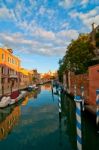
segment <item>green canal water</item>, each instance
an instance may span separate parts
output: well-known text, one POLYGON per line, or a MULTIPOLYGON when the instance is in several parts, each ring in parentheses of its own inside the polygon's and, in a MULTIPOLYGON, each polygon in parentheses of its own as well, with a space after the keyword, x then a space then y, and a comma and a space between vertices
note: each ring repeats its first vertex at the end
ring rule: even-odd
MULTIPOLYGON (((18 104, 17 105, 8 107, 4 109, 0 109, 0 150, 76 150, 77 148, 77 144, 76 138, 77 140, 76 126, 75 105, 74 101, 66 95, 62 95, 62 111, 61 118, 59 118, 58 105, 58 96, 54 94, 55 95, 52 94, 50 85, 45 85, 40 87, 37 91, 29 93, 29 95, 22 101, 18 104)), ((95 120, 87 114, 83 114, 82 117, 82 149, 85 150, 99 150, 99 136, 96 132, 95 120)))

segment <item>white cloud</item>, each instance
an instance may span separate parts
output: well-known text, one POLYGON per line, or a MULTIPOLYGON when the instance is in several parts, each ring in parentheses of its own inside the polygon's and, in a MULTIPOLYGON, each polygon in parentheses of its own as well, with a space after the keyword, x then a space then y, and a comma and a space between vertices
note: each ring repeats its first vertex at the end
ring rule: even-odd
POLYGON ((63 0, 59 1, 59 6, 64 7, 62 8, 66 8, 71 7, 71 6, 73 2, 72 0, 63 0))
POLYGON ((69 27, 69 23, 67 22, 65 22, 61 25, 61 29, 68 28, 69 27))
POLYGON ((41 28, 37 28, 35 32, 34 30, 35 35, 40 37, 43 38, 52 40, 55 39, 55 34, 51 31, 47 31, 41 28))
POLYGON ((46 8, 43 6, 41 6, 39 10, 38 15, 40 14, 42 17, 45 13, 47 15, 50 20, 54 15, 55 11, 51 9, 46 8))
POLYGON ((69 29, 71 30, 66 30, 68 31, 64 30, 57 33, 57 36, 62 38, 63 39, 69 40, 74 39, 76 39, 78 37, 79 33, 75 30, 69 29))
POLYGON ((72 39, 76 39, 78 35, 77 31, 75 30, 64 30, 60 32, 55 33, 51 31, 47 31, 43 29, 37 28, 36 33, 35 31, 35 36, 39 38, 35 38, 34 36, 29 36, 31 37, 30 39, 28 34, 28 37, 21 33, 0 33, 1 40, 0 41, 2 44, 7 45, 12 48, 16 50, 17 52, 33 54, 46 55, 51 56, 58 55, 56 56, 64 55, 64 54, 66 50, 67 45, 69 44, 72 39))
POLYGON ((42 5, 39 10, 39 14, 41 15, 45 15, 44 14, 46 10, 42 5))
POLYGON ((77 17, 82 21, 84 25, 88 27, 90 30, 91 26, 91 25, 93 22, 97 25, 99 25, 99 6, 98 6, 92 10, 88 11, 90 12, 85 13, 74 11, 68 14, 72 17, 70 18, 77 18, 77 17))
MULTIPOLYGON (((23 10, 27 12, 26 16, 31 16, 33 7, 34 7, 34 3, 36 5, 35 1, 29 0, 32 5, 29 8, 25 7, 24 7, 24 3, 17 3, 15 8, 14 10, 10 9, 10 10, 6 7, 0 8, 0 18, 6 20, 8 19, 14 23, 16 27, 20 30, 24 32, 20 33, 22 32, 14 33, 8 32, 4 33, 0 33, 0 38, 1 36, 0 43, 6 45, 16 50, 17 52, 43 55, 49 55, 47 56, 55 55, 59 55, 57 56, 64 55, 64 54, 66 50, 66 46, 69 44, 72 39, 76 39, 78 35, 78 32, 75 30, 71 29, 65 30, 68 28, 69 24, 68 22, 63 23, 60 28, 61 30, 62 31, 58 32, 57 33, 50 30, 48 31, 41 27, 36 23, 36 19, 34 19, 30 22, 25 18, 25 20, 22 16, 23 10)), ((41 6, 38 13, 42 16, 45 12, 49 17, 49 18, 53 17, 55 13, 55 10, 49 9, 44 8, 46 7, 41 6)), ((69 6, 72 2, 71 0, 69 1, 66 0, 61 2, 65 2, 65 7, 69 6)))
POLYGON ((11 14, 10 10, 8 10, 5 6, 4 8, 0 8, 0 19, 10 19, 11 18, 11 14))
POLYGON ((81 3, 83 5, 87 4, 89 1, 90 0, 82 0, 81 3))

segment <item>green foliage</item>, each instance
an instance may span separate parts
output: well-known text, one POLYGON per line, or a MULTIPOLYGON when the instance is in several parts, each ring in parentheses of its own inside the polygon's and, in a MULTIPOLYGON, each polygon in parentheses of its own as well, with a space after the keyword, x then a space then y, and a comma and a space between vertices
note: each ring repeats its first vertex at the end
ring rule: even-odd
POLYGON ((35 82, 36 81, 36 77, 33 77, 32 80, 33 81, 35 82))
POLYGON ((95 36, 96 40, 99 39, 99 32, 97 32, 95 36))
POLYGON ((96 41, 96 47, 98 47, 99 49, 99 32, 97 32, 95 37, 96 41))
POLYGON ((63 58, 62 60, 59 60, 59 68, 58 73, 59 81, 62 82, 63 82, 63 73, 65 69, 65 63, 63 62, 63 58))
POLYGON ((59 63, 60 67, 59 68, 59 75, 62 75, 65 70, 69 70, 75 72, 77 74, 81 73, 85 73, 87 70, 89 66, 91 61, 94 57, 93 48, 88 39, 88 35, 80 35, 77 40, 72 40, 72 41, 68 47, 67 48, 66 54, 65 55, 61 61, 59 63))

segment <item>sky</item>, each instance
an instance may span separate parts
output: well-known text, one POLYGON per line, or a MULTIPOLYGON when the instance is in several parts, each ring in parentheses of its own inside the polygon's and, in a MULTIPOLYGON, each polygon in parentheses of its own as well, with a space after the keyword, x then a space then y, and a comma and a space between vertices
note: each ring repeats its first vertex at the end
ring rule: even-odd
POLYGON ((38 72, 42 73, 47 72, 50 70, 53 71, 58 69, 58 65, 59 59, 61 59, 64 55, 66 51, 67 46, 69 45, 72 39, 76 40, 80 33, 87 33, 91 32, 91 25, 93 22, 97 25, 99 25, 99 0, 0 0, 0 47, 8 47, 13 49, 15 55, 16 55, 21 58, 21 63, 22 67, 29 69, 38 69, 38 72))

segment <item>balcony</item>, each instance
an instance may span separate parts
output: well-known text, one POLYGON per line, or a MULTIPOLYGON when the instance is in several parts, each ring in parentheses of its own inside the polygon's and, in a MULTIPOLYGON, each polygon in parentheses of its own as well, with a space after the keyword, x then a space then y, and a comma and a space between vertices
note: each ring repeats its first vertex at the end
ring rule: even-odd
POLYGON ((18 77, 19 76, 15 74, 11 74, 10 73, 9 78, 17 79, 18 77))

